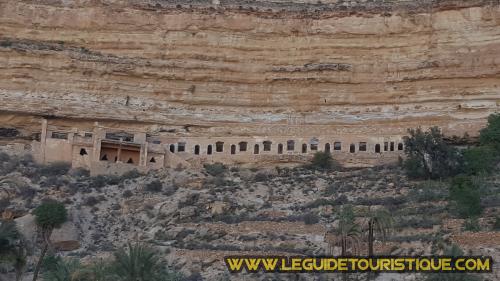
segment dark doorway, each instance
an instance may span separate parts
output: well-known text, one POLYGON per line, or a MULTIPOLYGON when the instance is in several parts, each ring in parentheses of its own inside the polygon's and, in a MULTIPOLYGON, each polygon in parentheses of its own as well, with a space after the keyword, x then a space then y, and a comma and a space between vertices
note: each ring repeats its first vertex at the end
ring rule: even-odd
POLYGON ((235 154, 236 150, 236 146, 235 145, 231 145, 231 149, 230 153, 233 154, 235 154))
POLYGON ((195 145, 194 149, 194 153, 195 155, 199 155, 200 151, 200 146, 199 145, 195 145))
POLYGON ((376 144, 375 147, 375 153, 380 153, 381 152, 381 148, 380 144, 376 144))
POLYGON ((260 149, 258 144, 255 144, 254 147, 254 154, 259 154, 259 151, 260 149))
POLYGON ((356 145, 352 144, 350 146, 350 153, 355 153, 356 149, 355 150, 355 146, 356 145))

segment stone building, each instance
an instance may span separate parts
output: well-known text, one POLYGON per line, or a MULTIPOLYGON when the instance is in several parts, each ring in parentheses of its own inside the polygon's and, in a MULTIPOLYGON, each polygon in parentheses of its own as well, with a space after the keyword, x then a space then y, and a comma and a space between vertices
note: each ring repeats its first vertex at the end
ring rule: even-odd
POLYGON ((189 136, 150 135, 143 131, 125 131, 101 126, 96 122, 92 131, 79 130, 75 128, 68 129, 52 126, 44 118, 39 141, 35 141, 33 147, 35 158, 39 163, 62 161, 71 163, 74 168, 81 167, 90 170, 92 174, 107 173, 121 173, 133 169, 144 171, 166 167, 189 166, 199 167, 206 163, 221 162, 227 164, 269 164, 273 163, 306 162, 318 151, 330 152, 335 160, 348 167, 364 167, 395 162, 404 154, 402 135, 386 136, 344 135, 290 136, 245 136, 211 137, 189 136))

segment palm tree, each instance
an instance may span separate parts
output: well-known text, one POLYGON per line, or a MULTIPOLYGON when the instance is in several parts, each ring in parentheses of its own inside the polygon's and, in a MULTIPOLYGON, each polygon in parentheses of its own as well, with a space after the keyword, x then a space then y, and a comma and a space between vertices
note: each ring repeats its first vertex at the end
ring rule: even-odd
POLYGON ((182 276, 175 272, 170 272, 163 264, 157 253, 152 249, 139 243, 133 245, 129 243, 126 248, 122 248, 115 252, 115 259, 113 269, 114 274, 122 281, 174 281, 181 280, 182 276))
POLYGON ((36 281, 44 258, 48 250, 50 244, 50 237, 52 233, 55 228, 59 228, 67 219, 67 212, 63 204, 53 201, 48 201, 43 203, 38 207, 34 211, 36 224, 41 233, 43 244, 40 256, 35 268, 33 277, 33 281, 36 281))
POLYGON ((368 256, 374 256, 374 244, 376 237, 380 238, 380 240, 385 241, 391 233, 393 225, 393 219, 389 211, 385 208, 381 208, 374 211, 369 210, 367 216, 367 229, 368 251, 368 256))
POLYGON ((54 267, 46 271, 43 275, 43 279, 46 281, 81 281, 94 280, 90 279, 88 270, 87 270, 80 264, 78 260, 74 259, 62 260, 64 259, 58 259, 54 267))
POLYGON ((335 230, 336 238, 336 245, 341 248, 341 256, 345 256, 349 253, 351 254, 355 254, 359 252, 360 240, 360 230, 359 226, 355 221, 355 215, 353 211, 352 206, 346 204, 341 210, 339 214, 339 221, 338 226, 335 230))

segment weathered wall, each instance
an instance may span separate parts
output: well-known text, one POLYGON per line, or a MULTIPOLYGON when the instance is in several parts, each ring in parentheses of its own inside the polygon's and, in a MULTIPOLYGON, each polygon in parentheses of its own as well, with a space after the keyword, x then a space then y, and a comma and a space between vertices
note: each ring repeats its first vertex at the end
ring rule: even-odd
POLYGON ((72 126, 89 119, 126 127, 134 126, 189 136, 263 136, 333 134, 400 135, 409 127, 440 125, 450 134, 475 133, 488 114, 498 110, 500 102, 500 7, 498 1, 379 1, 365 3, 361 1, 307 1, 259 2, 221 1, 218 5, 200 1, 151 1, 129 0, 62 1, 54 0, 34 1, 2 0, 0 6, 0 116, 6 125, 26 126, 38 115, 74 119, 72 126), (290 129, 286 124, 298 124, 290 129))

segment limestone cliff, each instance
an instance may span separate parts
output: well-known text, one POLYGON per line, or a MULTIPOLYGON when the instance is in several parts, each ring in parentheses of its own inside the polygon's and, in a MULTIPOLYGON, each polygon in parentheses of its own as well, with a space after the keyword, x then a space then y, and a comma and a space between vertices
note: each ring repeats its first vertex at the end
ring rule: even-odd
POLYGON ((65 124, 91 125, 94 120, 115 125, 136 126, 191 135, 266 135, 332 131, 375 134, 404 132, 408 127, 438 125, 453 134, 474 133, 489 113, 498 111, 500 100, 500 6, 499 0, 489 1, 385 1, 285 0, 281 1, 215 0, 211 1, 109 0, 0 0, 0 115, 2 126, 33 128, 40 116, 61 118, 65 124), (277 130, 277 125, 298 124, 294 130, 277 130))

